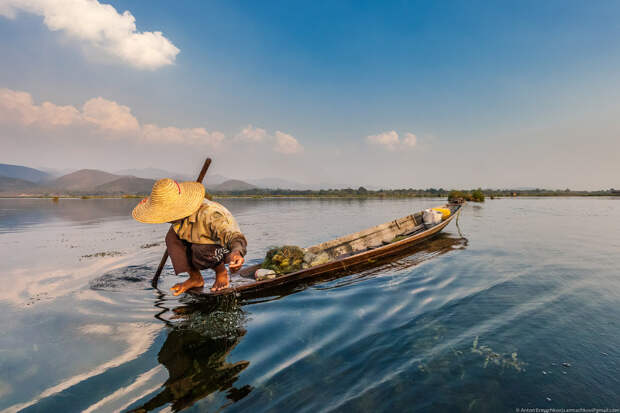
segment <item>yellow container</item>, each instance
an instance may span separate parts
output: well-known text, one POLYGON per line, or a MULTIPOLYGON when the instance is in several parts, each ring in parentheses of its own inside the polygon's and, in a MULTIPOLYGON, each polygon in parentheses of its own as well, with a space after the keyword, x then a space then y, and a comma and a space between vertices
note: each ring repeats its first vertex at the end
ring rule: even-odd
POLYGON ((442 213, 442 220, 444 220, 449 217, 451 213, 450 209, 446 208, 436 207, 438 208, 432 208, 433 210, 438 211, 442 213))

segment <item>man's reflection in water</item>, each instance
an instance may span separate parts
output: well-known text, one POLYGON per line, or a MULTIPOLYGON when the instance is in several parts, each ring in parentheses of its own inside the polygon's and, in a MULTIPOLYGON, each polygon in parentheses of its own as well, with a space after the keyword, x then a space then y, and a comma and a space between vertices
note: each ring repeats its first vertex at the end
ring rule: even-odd
MULTIPOLYGON (((170 310, 165 307, 165 294, 157 306, 163 310, 157 317, 168 325, 171 329, 158 355, 159 362, 167 368, 169 375, 162 391, 133 412, 145 412, 159 408, 170 403, 173 411, 178 411, 191 406, 196 402, 215 392, 225 392, 231 403, 242 399, 252 391, 252 387, 248 385, 240 387, 233 386, 240 374, 251 362, 247 361, 229 363, 225 360, 246 333, 244 326, 246 315, 234 297, 221 296, 216 303, 191 303, 172 310, 173 316, 169 317, 170 310)), ((347 278, 344 282, 322 287, 322 289, 338 288, 362 280, 367 277, 390 268, 401 269, 412 267, 453 250, 467 248, 468 242, 464 237, 458 238, 441 234, 435 238, 399 257, 376 261, 369 269, 352 278, 347 278)), ((280 297, 300 290, 296 288, 282 289, 280 297)))
POLYGON ((241 361, 229 364, 226 359, 229 354, 240 341, 247 331, 243 327, 245 315, 239 306, 230 302, 220 302, 216 304, 192 304, 174 309, 174 322, 164 320, 172 328, 158 355, 158 361, 169 371, 169 378, 164 384, 164 388, 161 392, 141 406, 131 411, 144 412, 156 409, 170 403, 173 411, 178 411, 191 406, 196 402, 215 392, 226 392, 226 397, 234 402, 243 398, 251 392, 252 387, 248 385, 240 387, 233 386, 241 372, 249 365, 249 361, 241 361))

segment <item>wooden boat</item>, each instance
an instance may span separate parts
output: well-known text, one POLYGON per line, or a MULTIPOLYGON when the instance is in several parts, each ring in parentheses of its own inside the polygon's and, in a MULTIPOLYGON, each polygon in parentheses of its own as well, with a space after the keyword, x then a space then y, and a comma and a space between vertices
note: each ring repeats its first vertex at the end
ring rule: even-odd
POLYGON ((231 283, 231 287, 217 292, 210 292, 208 287, 189 290, 191 294, 203 296, 217 296, 235 294, 241 298, 251 298, 267 296, 279 288, 292 286, 318 278, 322 278, 337 273, 350 272, 371 266, 380 260, 395 256, 402 255, 414 246, 435 236, 446 227, 459 212, 462 205, 450 203, 442 207, 450 210, 450 216, 444 219, 438 224, 428 227, 423 222, 423 211, 418 212, 380 225, 306 248, 310 253, 317 254, 326 253, 330 256, 328 262, 271 279, 259 281, 254 280, 254 273, 260 268, 261 264, 252 265, 243 269, 238 273, 243 282, 236 281, 231 283))

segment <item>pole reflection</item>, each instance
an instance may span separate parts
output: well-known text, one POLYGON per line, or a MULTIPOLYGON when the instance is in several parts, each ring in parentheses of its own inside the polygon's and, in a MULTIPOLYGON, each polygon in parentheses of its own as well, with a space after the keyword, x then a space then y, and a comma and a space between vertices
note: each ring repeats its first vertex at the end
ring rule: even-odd
POLYGON ((228 362, 227 358, 246 333, 244 326, 246 314, 233 298, 225 297, 216 303, 189 303, 171 310, 165 309, 162 300, 156 305, 163 310, 156 316, 170 327, 170 331, 158 355, 158 360, 168 371, 169 377, 163 385, 163 390, 132 412, 144 412, 153 410, 169 404, 173 411, 179 411, 216 392, 224 392, 231 403, 240 400, 252 391, 252 386, 234 386, 241 372, 249 366, 249 361, 228 362), (168 320, 163 315, 168 312, 172 313, 168 320))
POLYGON ((387 270, 409 268, 456 249, 465 249, 469 241, 463 237, 457 238, 443 234, 404 254, 376 262, 370 268, 355 275, 343 273, 310 282, 292 289, 283 289, 274 296, 260 300, 240 301, 234 296, 219 296, 215 299, 197 300, 190 298, 182 305, 172 309, 168 308, 167 294, 161 293, 155 305, 162 310, 155 316, 170 327, 170 331, 158 355, 158 360, 168 371, 169 377, 163 386, 163 390, 132 412, 144 412, 153 410, 169 404, 172 411, 179 411, 216 392, 224 392, 230 404, 240 400, 247 396, 254 389, 249 385, 235 386, 241 373, 249 366, 250 361, 227 362, 229 355, 246 334, 245 323, 249 315, 242 307, 255 303, 280 299, 294 292, 298 292, 319 281, 323 282, 345 277, 343 281, 317 288, 322 289, 331 289, 346 286, 387 270))

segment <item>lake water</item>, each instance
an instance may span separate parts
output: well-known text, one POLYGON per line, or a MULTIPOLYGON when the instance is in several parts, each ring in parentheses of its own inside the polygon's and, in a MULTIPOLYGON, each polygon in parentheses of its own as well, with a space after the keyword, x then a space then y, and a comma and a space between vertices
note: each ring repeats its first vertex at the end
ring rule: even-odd
MULTIPOLYGON (((179 280, 168 265, 157 291, 148 284, 162 254, 166 225, 145 225, 132 221, 129 215, 136 200, 0 200, 0 251, 2 262, 0 297, 0 411, 200 411, 301 412, 332 411, 433 411, 514 412, 516 408, 620 408, 620 198, 516 198, 465 205, 457 227, 453 221, 439 237, 391 263, 358 274, 289 291, 275 298, 239 303, 233 297, 213 303, 168 294, 169 287, 179 280)), ((222 201, 236 216, 249 241, 248 263, 256 263, 273 244, 310 245, 443 203, 440 199, 373 200, 227 199, 222 201)))

